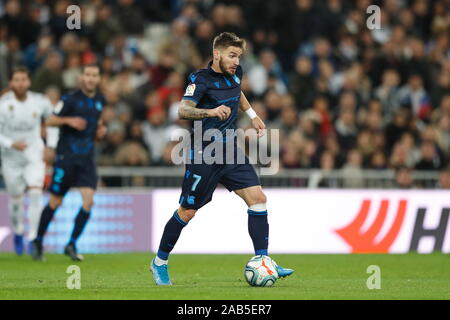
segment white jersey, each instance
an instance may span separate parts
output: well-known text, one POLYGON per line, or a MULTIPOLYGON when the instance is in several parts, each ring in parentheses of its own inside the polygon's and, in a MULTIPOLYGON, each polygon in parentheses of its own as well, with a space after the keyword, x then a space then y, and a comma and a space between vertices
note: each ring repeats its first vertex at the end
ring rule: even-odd
POLYGON ((31 161, 42 160, 44 144, 41 135, 41 125, 42 119, 48 118, 52 113, 53 108, 51 103, 47 97, 42 94, 29 91, 28 90, 26 100, 22 101, 18 100, 13 92, 9 92, 2 96, 0 100, 0 143, 2 155, 2 162, 13 161, 27 160, 27 162, 31 161), (11 148, 12 143, 18 141, 22 141, 26 143, 27 147, 23 152, 11 148))

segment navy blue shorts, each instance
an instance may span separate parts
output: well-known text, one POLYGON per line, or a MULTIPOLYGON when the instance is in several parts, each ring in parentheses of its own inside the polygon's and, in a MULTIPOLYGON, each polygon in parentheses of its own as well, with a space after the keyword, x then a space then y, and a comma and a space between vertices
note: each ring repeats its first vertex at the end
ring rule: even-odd
POLYGON ((190 209, 198 209, 208 203, 212 199, 212 195, 219 183, 226 187, 230 191, 241 189, 253 186, 260 185, 259 179, 252 165, 246 160, 246 164, 186 164, 186 168, 182 188, 182 192, 179 203, 183 208, 190 209))
POLYGON ((50 192, 55 195, 64 196, 71 187, 86 187, 96 189, 98 179, 96 169, 95 159, 91 157, 86 158, 82 157, 61 156, 57 154, 53 170, 52 182, 49 188, 50 192))

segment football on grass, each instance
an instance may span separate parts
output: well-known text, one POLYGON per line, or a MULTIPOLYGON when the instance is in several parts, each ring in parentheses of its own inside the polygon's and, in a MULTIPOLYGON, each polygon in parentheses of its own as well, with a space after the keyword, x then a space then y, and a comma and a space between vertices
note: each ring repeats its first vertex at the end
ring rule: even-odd
POLYGON ((270 257, 262 255, 258 255, 251 258, 247 263, 245 267, 245 277, 247 282, 252 286, 268 287, 274 285, 278 277, 278 274, 276 268, 276 264, 270 257))

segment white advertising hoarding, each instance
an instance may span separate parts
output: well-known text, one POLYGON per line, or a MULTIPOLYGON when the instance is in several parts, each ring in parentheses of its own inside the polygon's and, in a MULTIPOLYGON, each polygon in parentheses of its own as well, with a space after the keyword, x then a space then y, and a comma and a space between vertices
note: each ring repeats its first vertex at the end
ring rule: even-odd
MULTIPOLYGON (((269 253, 276 253, 405 253, 411 251, 426 253, 434 251, 450 252, 450 228, 449 224, 450 204, 450 191, 437 191, 359 190, 311 190, 289 189, 265 189, 270 224, 269 253)), ((253 249, 247 228, 247 206, 238 196, 223 189, 217 189, 211 202, 199 210, 194 218, 183 231, 173 253, 252 253, 253 249)), ((178 206, 180 189, 166 189, 153 191, 153 196, 151 244, 152 250, 156 253, 165 224, 178 206)))

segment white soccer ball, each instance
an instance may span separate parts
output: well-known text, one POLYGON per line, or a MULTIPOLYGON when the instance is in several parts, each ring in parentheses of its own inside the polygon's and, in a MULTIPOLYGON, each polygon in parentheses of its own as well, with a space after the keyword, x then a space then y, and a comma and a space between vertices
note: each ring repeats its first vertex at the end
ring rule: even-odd
POLYGON ((276 264, 270 257, 262 255, 258 255, 251 258, 247 263, 245 267, 245 277, 247 282, 252 286, 268 287, 274 285, 278 277, 278 274, 276 268, 276 264))

